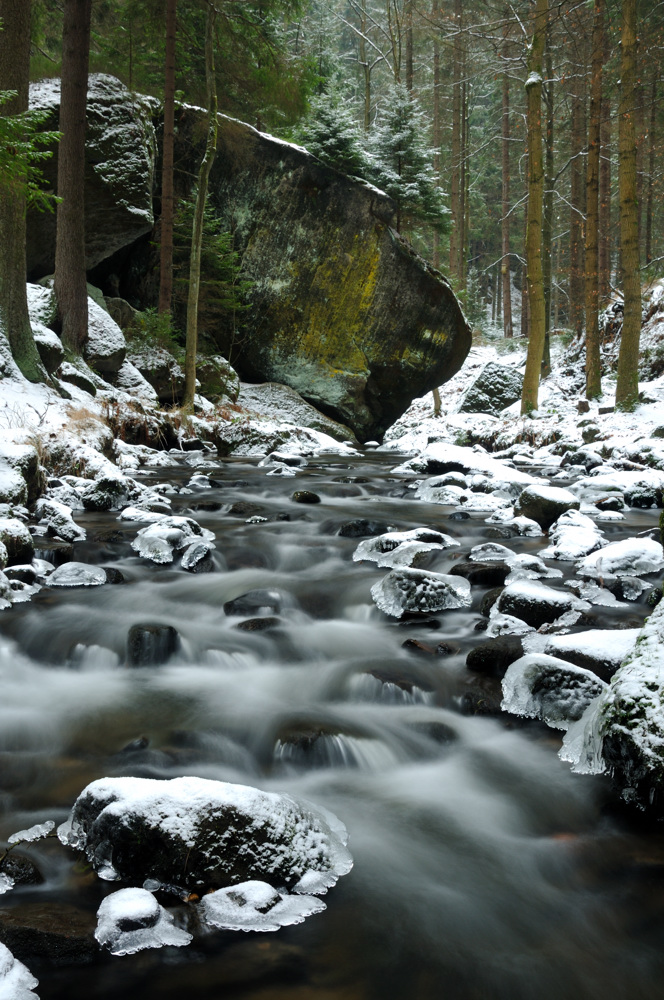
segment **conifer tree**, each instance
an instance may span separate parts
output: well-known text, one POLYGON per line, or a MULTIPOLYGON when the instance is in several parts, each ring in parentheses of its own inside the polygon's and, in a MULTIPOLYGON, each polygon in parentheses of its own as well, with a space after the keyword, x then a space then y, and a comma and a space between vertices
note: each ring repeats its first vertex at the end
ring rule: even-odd
POLYGON ((296 139, 315 155, 325 163, 349 175, 367 177, 371 167, 370 160, 363 147, 364 137, 360 131, 347 96, 340 88, 333 85, 322 94, 312 99, 309 113, 296 131, 296 139))

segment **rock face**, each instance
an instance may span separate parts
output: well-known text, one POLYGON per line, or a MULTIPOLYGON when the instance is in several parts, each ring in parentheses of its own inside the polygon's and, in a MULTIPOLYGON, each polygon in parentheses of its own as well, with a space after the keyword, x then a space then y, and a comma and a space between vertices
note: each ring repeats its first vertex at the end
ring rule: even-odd
MULTIPOLYGON (((151 230, 154 222, 152 202, 156 148, 155 131, 152 118, 157 102, 129 91, 116 78, 103 74, 92 74, 88 80, 85 196, 86 262, 88 270, 151 230)), ((56 214, 32 211, 28 213, 27 242, 28 273, 33 278, 52 273, 54 269, 56 214)), ((30 90, 30 106, 47 110, 51 113, 44 128, 57 130, 60 98, 60 80, 51 79, 32 84, 30 90)), ((41 164, 48 188, 56 189, 58 150, 55 155, 41 164)))
POLYGON ((477 378, 467 390, 459 407, 459 412, 477 412, 497 415, 505 408, 521 398, 523 382, 523 375, 514 368, 490 362, 486 365, 477 378))

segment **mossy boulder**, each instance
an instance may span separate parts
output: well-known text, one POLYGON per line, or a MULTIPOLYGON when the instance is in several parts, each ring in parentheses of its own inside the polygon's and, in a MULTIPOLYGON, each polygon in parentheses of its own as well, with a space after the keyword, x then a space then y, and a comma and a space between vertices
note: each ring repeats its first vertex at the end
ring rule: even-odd
POLYGON ((494 362, 489 362, 482 370, 476 379, 467 390, 459 407, 459 412, 488 413, 496 416, 505 408, 521 398, 523 382, 523 374, 512 367, 500 365, 494 362))

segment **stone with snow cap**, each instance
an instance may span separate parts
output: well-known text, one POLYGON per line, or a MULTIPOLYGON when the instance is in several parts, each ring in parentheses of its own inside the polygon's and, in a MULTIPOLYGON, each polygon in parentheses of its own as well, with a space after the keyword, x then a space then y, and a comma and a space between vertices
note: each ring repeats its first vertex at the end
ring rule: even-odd
POLYGON ((86 531, 74 522, 71 511, 68 506, 55 500, 44 498, 40 498, 35 507, 35 517, 46 526, 48 534, 69 542, 84 540, 86 536, 86 531))
POLYGON ((468 581, 460 577, 417 569, 399 568, 392 571, 371 588, 371 595, 379 609, 385 613, 394 617, 400 617, 404 614, 420 614, 471 606, 470 586, 468 581))
POLYGON ((85 852, 102 878, 143 882, 146 878, 196 891, 225 887, 256 878, 277 887, 316 893, 324 892, 352 867, 345 828, 332 814, 309 803, 300 803, 290 796, 267 792, 251 787, 189 776, 165 780, 137 778, 107 778, 94 781, 81 792, 67 821, 57 831, 62 842, 85 852))
POLYGON ((514 503, 514 510, 516 514, 525 516, 537 522, 544 530, 548 530, 553 523, 566 511, 572 509, 578 509, 580 505, 580 500, 569 491, 561 488, 544 485, 532 485, 525 488, 514 503))
POLYGON ((498 613, 517 618, 534 628, 538 628, 544 624, 553 622, 562 615, 571 610, 589 610, 589 604, 576 598, 570 593, 552 588, 534 580, 521 580, 508 584, 502 592, 491 613, 491 617, 498 613))
POLYGON ((38 1000, 37 996, 33 991, 38 985, 38 981, 23 963, 19 962, 4 944, 0 943, 0 1000, 38 1000))
POLYGON ((513 714, 540 719, 556 729, 567 729, 571 723, 579 720, 590 703, 605 691, 607 685, 590 671, 553 656, 543 653, 532 653, 524 656, 509 665, 502 681, 503 698, 501 709, 513 714))
POLYGON ((608 680, 632 651, 640 629, 592 629, 571 635, 552 636, 547 642, 544 652, 560 657, 574 664, 591 670, 603 679, 608 680))
POLYGON ((26 525, 17 518, 11 517, 7 518, 3 517, 0 521, 0 541, 4 544, 7 554, 7 565, 30 563, 34 554, 34 545, 32 537, 26 525))
POLYGON ((544 558, 573 561, 591 553, 606 544, 606 540, 591 518, 575 509, 569 509, 559 516, 550 529, 549 534, 550 543, 548 547, 540 551, 540 555, 544 558))
POLYGON ((353 561, 366 560, 376 562, 378 566, 382 566, 394 568, 402 566, 410 567, 414 566, 432 552, 440 552, 451 547, 458 547, 459 543, 449 536, 434 530, 422 527, 403 532, 391 531, 378 536, 363 540, 358 546, 353 555, 353 561))
POLYGON ((99 586, 108 582, 106 572, 103 568, 73 561, 59 566, 50 576, 48 582, 51 587, 84 587, 99 586))
POLYGON ((134 954, 141 950, 166 946, 186 946, 193 940, 192 935, 175 925, 174 918, 154 897, 148 890, 141 888, 124 888, 104 898, 97 912, 96 940, 114 955, 134 954))
MULTIPOLYGON (((504 491, 515 498, 527 486, 546 482, 494 458, 481 448, 473 448, 455 445, 445 442, 434 442, 425 447, 416 457, 407 460, 393 470, 394 473, 421 474, 436 478, 453 471, 460 472, 465 475, 480 474, 488 478, 491 489, 504 491)), ((447 483, 451 489, 453 484, 447 483)))
POLYGON ((582 577, 601 580, 619 577, 637 577, 641 575, 659 572, 664 568, 664 557, 662 545, 653 539, 647 538, 628 538, 607 545, 577 562, 576 571, 582 577))
POLYGON ((211 548, 214 535, 210 530, 204 529, 192 518, 177 515, 171 516, 161 515, 138 532, 137 536, 132 542, 132 547, 140 556, 159 564, 171 563, 174 559, 175 553, 187 548, 195 540, 206 541, 211 548))
POLYGON ((275 931, 285 926, 301 923, 310 915, 324 911, 327 907, 320 899, 305 895, 290 895, 279 892, 267 883, 253 880, 229 888, 217 890, 204 896, 201 901, 199 911, 204 924, 213 928, 236 931, 251 931, 266 932, 275 931))

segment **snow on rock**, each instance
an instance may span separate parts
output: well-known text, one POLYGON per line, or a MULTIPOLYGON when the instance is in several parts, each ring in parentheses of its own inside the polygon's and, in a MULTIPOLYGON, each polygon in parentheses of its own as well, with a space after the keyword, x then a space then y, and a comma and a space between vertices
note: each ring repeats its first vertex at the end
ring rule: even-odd
POLYGON ((634 648, 640 629, 592 629, 572 635, 553 636, 547 640, 545 652, 562 658, 579 666, 592 670, 606 681, 611 677, 634 648))
POLYGON ((444 442, 434 442, 423 449, 417 456, 407 460, 391 471, 396 473, 423 474, 437 476, 453 471, 459 471, 465 474, 482 474, 489 479, 493 490, 504 489, 513 496, 518 495, 526 486, 545 482, 492 457, 482 449, 477 450, 444 442))
POLYGON ((566 489, 544 485, 532 485, 525 488, 519 495, 514 504, 514 510, 516 514, 524 516, 536 521, 544 530, 548 530, 551 525, 566 511, 574 508, 578 509, 580 505, 579 499, 566 489))
POLYGON ((615 577, 638 577, 639 575, 659 572, 664 567, 663 546, 652 538, 629 538, 611 543, 579 560, 576 565, 576 571, 580 576, 600 580, 615 577))
POLYGON ((125 358, 115 375, 114 384, 123 391, 149 405, 158 403, 158 393, 132 362, 125 358))
POLYGON ((498 613, 518 618, 534 628, 553 622, 568 611, 577 611, 588 610, 590 605, 569 593, 549 587, 535 580, 520 580, 507 585, 492 608, 491 617, 498 613))
POLYGON ((88 587, 104 585, 107 581, 105 569, 78 562, 72 561, 59 566, 50 576, 48 582, 50 586, 59 587, 88 587))
POLYGON ((26 483, 20 472, 12 467, 4 461, 0 460, 0 502, 11 504, 26 504, 28 496, 26 483))
POLYGON ((387 614, 398 618, 407 613, 426 613, 471 606, 470 583, 461 577, 442 574, 417 569, 401 568, 393 570, 371 588, 371 595, 379 609, 387 614))
POLYGON ((608 687, 591 671, 573 665, 566 661, 544 653, 530 653, 510 664, 502 681, 503 699, 501 706, 503 710, 517 715, 540 719, 555 728, 567 729, 570 723, 580 719, 590 702, 601 694, 608 687))
POLYGON ((34 514, 37 521, 45 526, 49 535, 71 542, 86 539, 86 531, 74 522, 70 508, 64 504, 52 499, 40 498, 35 507, 34 514))
POLYGON ((507 547, 499 543, 490 542, 475 546, 471 549, 468 557, 470 561, 482 563, 501 562, 510 568, 511 572, 507 578, 507 582, 523 579, 557 578, 563 574, 558 570, 547 567, 542 559, 532 554, 525 553, 517 554, 507 547))
POLYGON ((264 882, 253 880, 207 894, 201 900, 199 912, 204 923, 210 927, 235 931, 253 931, 266 932, 275 931, 285 926, 301 923, 310 915, 324 911, 327 905, 313 896, 283 894, 264 882))
POLYGON ((194 939, 191 934, 175 926, 174 917, 162 906, 146 888, 125 888, 111 894, 104 899, 97 912, 96 940, 113 954, 118 956, 132 954, 145 949, 167 946, 186 946, 194 939))
POLYGON ((402 532, 393 531, 361 541, 353 555, 353 561, 367 560, 376 562, 378 566, 394 568, 401 567, 414 567, 431 552, 439 552, 451 547, 458 547, 459 543, 449 536, 434 530, 425 528, 418 528, 402 532))
POLYGON ((352 444, 357 444, 355 436, 348 427, 324 415, 312 405, 304 400, 301 395, 289 386, 270 382, 261 384, 241 384, 237 400, 238 404, 257 414, 298 426, 307 427, 328 435, 338 441, 346 441, 352 444))
POLYGON ((603 534, 597 527, 591 518, 575 509, 569 509, 559 516, 548 532, 550 543, 548 547, 540 551, 540 557, 565 561, 573 561, 591 553, 607 543, 603 534))
POLYGON ((213 543, 214 533, 203 528, 192 518, 184 516, 175 516, 159 515, 159 517, 138 532, 137 536, 132 542, 132 547, 142 557, 159 564, 166 564, 172 562, 176 553, 184 549, 194 541, 198 540, 213 543))
POLYGON ((579 773, 599 773, 608 770, 625 800, 661 816, 664 811, 664 602, 660 602, 640 632, 633 650, 612 678, 608 687, 597 701, 590 705, 583 717, 569 732, 560 754, 561 758, 573 763, 573 770, 579 773))
POLYGON ((38 981, 22 963, 18 961, 4 944, 0 943, 0 1000, 38 1000, 37 996, 33 991, 38 985, 38 981))
POLYGON ((651 469, 643 471, 613 471, 603 474, 600 469, 594 470, 599 474, 582 477, 570 486, 569 490, 582 500, 593 503, 600 499, 615 495, 625 499, 629 504, 629 498, 641 494, 656 496, 664 491, 664 471, 651 469))
POLYGON ((193 890, 222 888, 256 878, 279 887, 302 888, 304 892, 323 893, 352 868, 345 828, 335 816, 307 802, 246 786, 189 776, 165 780, 127 777, 100 779, 89 784, 80 794, 67 821, 57 829, 61 842, 85 852, 100 876, 111 880, 124 879, 143 882, 147 878, 193 890))
POLYGON ((491 524, 501 524, 513 528, 520 536, 531 537, 540 537, 543 533, 542 529, 538 523, 532 519, 521 515, 515 516, 513 506, 495 510, 490 516, 485 519, 486 523, 491 524))
POLYGON ((0 871, 0 895, 2 895, 14 888, 15 883, 13 878, 5 873, 0 871))
POLYGON ((34 553, 34 545, 32 537, 26 525, 16 517, 0 517, 0 541, 4 544, 7 554, 7 565, 11 565, 30 562, 34 553))

